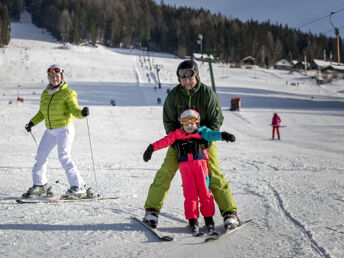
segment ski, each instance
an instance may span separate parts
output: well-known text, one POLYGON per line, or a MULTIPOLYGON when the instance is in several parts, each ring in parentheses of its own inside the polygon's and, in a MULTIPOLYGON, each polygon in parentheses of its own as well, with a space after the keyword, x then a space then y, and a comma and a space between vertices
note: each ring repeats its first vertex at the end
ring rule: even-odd
POLYGON ((200 231, 197 232, 192 232, 192 234, 194 237, 198 237, 206 235, 202 232, 200 231))
POLYGON ((243 222, 235 228, 233 229, 227 229, 222 233, 221 234, 217 233, 216 234, 207 236, 204 241, 207 242, 209 242, 221 239, 238 230, 239 229, 244 228, 242 227, 253 221, 252 219, 248 220, 243 222))
POLYGON ((132 220, 133 219, 138 222, 145 226, 148 229, 160 240, 163 241, 173 241, 174 238, 172 236, 166 235, 157 229, 151 227, 140 218, 136 216, 132 216, 132 220))
POLYGON ((221 235, 217 232, 216 231, 212 232, 212 233, 207 235, 205 241, 206 242, 213 240, 216 240, 213 238, 217 238, 221 235))
POLYGON ((75 199, 61 199, 60 197, 53 199, 54 198, 46 199, 18 199, 17 198, 16 203, 21 204, 30 204, 49 203, 56 203, 75 202, 82 202, 100 200, 98 201, 105 200, 111 200, 121 198, 117 196, 115 197, 91 197, 75 199))

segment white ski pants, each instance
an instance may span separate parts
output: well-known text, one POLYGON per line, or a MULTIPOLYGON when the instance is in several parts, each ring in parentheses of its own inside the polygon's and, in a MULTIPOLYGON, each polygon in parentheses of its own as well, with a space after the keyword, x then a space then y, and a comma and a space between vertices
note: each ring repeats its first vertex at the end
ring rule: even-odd
POLYGON ((63 167, 68 178, 70 186, 84 187, 84 182, 76 166, 71 158, 71 154, 72 144, 74 140, 75 133, 75 129, 73 124, 72 124, 65 127, 53 129, 46 129, 46 130, 40 142, 37 153, 36 158, 36 162, 32 170, 33 178, 34 185, 43 185, 47 183, 46 169, 47 165, 47 160, 49 155, 56 145, 58 146, 58 156, 62 166, 63 167))

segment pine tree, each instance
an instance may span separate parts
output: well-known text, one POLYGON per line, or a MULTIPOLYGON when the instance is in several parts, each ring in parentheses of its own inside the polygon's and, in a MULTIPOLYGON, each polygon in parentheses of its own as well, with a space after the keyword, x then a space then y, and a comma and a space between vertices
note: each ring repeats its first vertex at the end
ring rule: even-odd
POLYGON ((72 21, 70 17, 69 13, 67 9, 64 9, 61 14, 58 20, 57 26, 57 30, 60 34, 63 39, 63 41, 69 42, 70 40, 70 33, 72 30, 72 21))
POLYGON ((0 47, 2 47, 9 44, 10 38, 10 19, 7 7, 6 5, 2 5, 0 1, 0 47))
POLYGON ((96 24, 93 18, 91 18, 90 23, 90 28, 91 38, 91 42, 94 46, 96 44, 97 38, 97 31, 96 24))

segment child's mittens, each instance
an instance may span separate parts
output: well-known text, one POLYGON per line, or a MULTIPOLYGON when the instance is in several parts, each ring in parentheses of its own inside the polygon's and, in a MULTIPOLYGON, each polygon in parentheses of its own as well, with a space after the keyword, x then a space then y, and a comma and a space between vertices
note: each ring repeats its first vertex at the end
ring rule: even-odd
POLYGON ((224 131, 224 132, 221 133, 221 136, 222 140, 226 141, 227 142, 235 142, 236 139, 235 136, 229 133, 224 131))
POLYGON ((151 159, 152 154, 154 151, 153 145, 151 143, 146 150, 143 155, 143 159, 146 163, 147 162, 151 159))

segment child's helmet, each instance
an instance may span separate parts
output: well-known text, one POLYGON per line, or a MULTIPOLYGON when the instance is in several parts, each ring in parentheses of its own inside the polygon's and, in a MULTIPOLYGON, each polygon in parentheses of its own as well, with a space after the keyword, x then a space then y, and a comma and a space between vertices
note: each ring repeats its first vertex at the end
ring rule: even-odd
POLYGON ((184 110, 181 114, 180 113, 179 120, 181 124, 195 123, 199 124, 200 122, 200 116, 198 112, 196 110, 192 109, 186 109, 188 110, 184 110))

